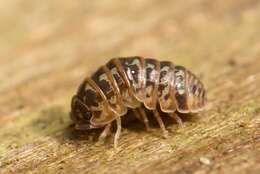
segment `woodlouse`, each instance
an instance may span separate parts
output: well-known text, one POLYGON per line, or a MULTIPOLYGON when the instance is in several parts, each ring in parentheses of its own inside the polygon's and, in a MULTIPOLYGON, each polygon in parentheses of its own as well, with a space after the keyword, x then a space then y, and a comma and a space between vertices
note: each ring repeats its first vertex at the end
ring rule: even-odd
POLYGON ((175 112, 185 113, 196 113, 203 109, 206 103, 206 92, 202 83, 195 75, 185 68, 181 66, 176 66, 172 63, 167 61, 160 61, 150 58, 145 58, 137 57, 114 58, 98 69, 92 76, 85 79, 72 99, 71 108, 71 118, 74 122, 77 129, 89 129, 105 127, 99 138, 104 139, 110 131, 112 121, 116 120, 117 128, 114 140, 114 146, 117 147, 119 137, 121 130, 121 116, 125 115, 129 107, 133 110, 136 116, 143 121, 147 129, 149 129, 148 121, 142 103, 145 108, 152 111, 163 132, 164 137, 168 137, 168 133, 157 109, 160 108, 162 112, 168 113, 170 117, 174 118, 182 126, 182 121, 175 112))

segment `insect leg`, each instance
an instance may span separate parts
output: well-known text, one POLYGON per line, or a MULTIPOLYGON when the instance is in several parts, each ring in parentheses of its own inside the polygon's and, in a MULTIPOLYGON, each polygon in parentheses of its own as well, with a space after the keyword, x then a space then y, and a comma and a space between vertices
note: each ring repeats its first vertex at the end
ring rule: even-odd
POLYGON ((121 119, 122 118, 118 117, 116 119, 117 128, 114 138, 114 148, 117 149, 118 145, 118 140, 120 136, 121 132, 121 119))
POLYGON ((85 124, 76 124, 75 127, 76 130, 89 130, 89 125, 85 124))
POLYGON ((184 127, 182 119, 174 112, 173 113, 169 113, 169 116, 174 119, 175 119, 175 120, 182 129, 184 127))
POLYGON ((157 110, 153 110, 154 115, 156 119, 159 124, 160 128, 162 129, 164 138, 167 138, 168 136, 168 131, 167 131, 163 122, 160 116, 158 111, 157 110))
POLYGON ((138 120, 143 121, 141 116, 137 109, 133 109, 132 111, 134 112, 134 115, 138 120))
POLYGON ((138 109, 133 109, 134 114, 138 119, 144 123, 147 131, 149 131, 150 130, 149 121, 144 110, 142 109, 144 108, 136 108, 138 109))
POLYGON ((111 132, 110 130, 111 126, 111 123, 107 124, 109 125, 106 125, 104 129, 100 135, 98 139, 100 139, 98 140, 102 142, 111 132))
POLYGON ((143 108, 141 107, 137 109, 139 110, 139 112, 141 115, 143 119, 145 126, 148 132, 150 130, 149 121, 145 112, 143 108))

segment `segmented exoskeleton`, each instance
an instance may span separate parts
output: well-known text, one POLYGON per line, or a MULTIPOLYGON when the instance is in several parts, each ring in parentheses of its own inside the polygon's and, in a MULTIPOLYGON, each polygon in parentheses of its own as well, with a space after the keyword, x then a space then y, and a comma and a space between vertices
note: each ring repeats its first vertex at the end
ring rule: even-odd
POLYGON ((116 120, 117 125, 117 129, 114 140, 114 146, 117 147, 119 137, 121 129, 121 117, 127 113, 128 108, 133 109, 136 116, 144 122, 147 129, 149 129, 148 120, 145 113, 143 104, 147 110, 152 110, 163 132, 164 137, 167 137, 168 133, 160 116, 156 108, 160 108, 162 112, 167 113, 180 124, 182 124, 181 119, 176 115, 176 111, 183 113, 196 113, 203 109, 206 103, 206 92, 200 80, 195 75, 185 68, 181 66, 176 66, 172 63, 167 61, 159 61, 151 58, 133 57, 127 57, 125 58, 113 58, 105 65, 101 67, 90 77, 85 79, 79 88, 76 95, 72 98, 71 109, 71 117, 75 124, 77 129, 105 128, 100 137, 102 140, 109 132, 112 121, 116 120))

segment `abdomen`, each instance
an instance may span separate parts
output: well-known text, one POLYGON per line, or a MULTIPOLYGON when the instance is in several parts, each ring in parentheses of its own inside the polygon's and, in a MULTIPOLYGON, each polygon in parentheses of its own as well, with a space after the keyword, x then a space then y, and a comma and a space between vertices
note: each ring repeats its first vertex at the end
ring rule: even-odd
MULTIPOLYGON (((127 108, 133 108, 141 107, 142 103, 148 110, 155 110, 158 104, 163 112, 169 113, 177 111, 182 113, 197 112, 201 110, 206 105, 206 93, 203 85, 199 79, 192 73, 184 67, 175 65, 171 62, 165 61, 159 61, 155 59, 138 57, 127 57, 125 58, 116 58, 112 59, 107 63, 96 71, 91 77, 92 80, 98 89, 96 92, 99 100, 96 103, 102 102, 103 105, 107 104, 114 113, 119 116, 126 114, 127 108)), ((91 101, 96 99, 92 96, 91 101)), ((92 102, 86 102, 87 104, 92 102)))

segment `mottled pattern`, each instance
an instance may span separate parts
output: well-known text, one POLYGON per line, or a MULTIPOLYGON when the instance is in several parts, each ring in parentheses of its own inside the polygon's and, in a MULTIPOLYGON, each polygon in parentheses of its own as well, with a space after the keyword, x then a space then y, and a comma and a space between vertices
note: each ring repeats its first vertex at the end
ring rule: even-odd
POLYGON ((82 100, 91 111, 99 111, 103 109, 103 105, 102 104, 104 101, 100 93, 100 91, 96 90, 94 86, 88 81, 90 80, 86 80, 83 84, 81 90, 78 92, 83 95, 82 96, 78 95, 80 100, 81 98, 82 100))
POLYGON ((156 108, 157 96, 157 91, 159 78, 160 74, 159 75, 160 66, 159 62, 157 60, 151 59, 145 59, 145 97, 144 103, 147 108, 150 109, 154 109, 156 108))
POLYGON ((78 124, 77 126, 81 129, 83 124, 84 125, 84 129, 87 128, 99 127, 99 126, 103 125, 103 123, 111 121, 115 118, 114 117, 111 113, 107 116, 108 110, 108 105, 105 97, 103 93, 98 86, 92 79, 88 78, 80 85, 77 94, 73 99, 72 102, 72 107, 71 116, 73 120, 74 121, 78 124), (92 121, 93 119, 98 121, 92 121))
POLYGON ((128 108, 134 109, 140 107, 142 103, 148 110, 155 110, 158 103, 162 112, 171 113, 177 111, 182 113, 197 112, 201 110, 206 103, 206 93, 203 85, 197 77, 184 67, 180 66, 174 66, 173 63, 165 61, 158 61, 153 59, 138 57, 129 57, 127 58, 116 58, 112 59, 106 64, 100 68, 92 75, 90 79, 85 80, 80 86, 76 97, 79 101, 75 102, 81 107, 72 106, 73 113, 77 115, 72 118, 75 120, 80 120, 87 123, 90 119, 91 125, 95 127, 102 126, 112 121, 117 117, 126 114, 128 108), (86 115, 82 114, 85 112, 89 113, 86 115), (88 121, 83 121, 87 119, 88 121))
POLYGON ((180 66, 176 66, 174 72, 174 83, 175 93, 175 97, 177 101, 177 108, 179 112, 183 112, 184 113, 188 112, 187 94, 186 87, 186 69, 184 67, 180 66))
POLYGON ((97 85, 103 93, 105 96, 110 108, 117 114, 120 115, 126 112, 126 108, 123 105, 120 96, 118 95, 119 91, 118 87, 116 86, 116 82, 115 82, 111 73, 108 68, 106 72, 106 68, 108 67, 103 66, 96 71, 97 72, 93 74, 92 78, 93 80, 97 85))
POLYGON ((84 123, 85 124, 89 124, 90 118, 91 120, 91 113, 90 111, 82 101, 77 98, 77 96, 75 96, 72 98, 71 107, 75 109, 72 112, 74 113, 71 113, 71 119, 78 124, 84 123), (73 114, 74 116, 73 118, 72 116, 73 114))
POLYGON ((119 60, 126 75, 130 85, 134 93, 134 95, 139 101, 143 101, 144 99, 144 67, 144 62, 143 58, 139 57, 131 57, 127 58, 119 58, 119 60))
POLYGON ((188 105, 189 111, 193 111, 194 107, 195 97, 193 91, 194 88, 196 88, 195 83, 194 85, 195 78, 193 74, 189 71, 187 71, 186 75, 186 79, 188 82, 187 90, 188 90, 187 94, 188 100, 188 105))
POLYGON ((115 82, 115 87, 116 85, 119 91, 119 94, 122 100, 126 107, 135 108, 140 105, 140 104, 134 96, 134 92, 130 89, 130 85, 131 85, 127 79, 127 75, 125 74, 124 70, 121 65, 118 59, 113 59, 107 63, 107 66, 110 71, 115 82))
POLYGON ((187 97, 189 112, 197 112, 201 110, 204 106, 206 103, 206 92, 203 85, 199 79, 197 78, 196 77, 192 72, 188 71, 187 71, 186 75, 187 87, 188 92, 187 93, 188 96, 187 97))
POLYGON ((176 103, 173 94, 172 82, 174 81, 174 75, 173 77, 174 69, 173 64, 170 62, 160 62, 160 78, 159 82, 158 95, 160 106, 162 111, 167 112, 174 112, 176 109, 176 103))
POLYGON ((199 81, 197 93, 197 97, 198 99, 197 102, 198 100, 197 106, 199 110, 202 106, 203 101, 202 103, 203 88, 203 84, 199 81))
POLYGON ((121 94, 128 90, 127 82, 124 79, 120 73, 119 69, 117 68, 116 63, 115 64, 116 59, 113 59, 109 61, 106 65, 110 72, 114 80, 115 80, 116 86, 121 94))
POLYGON ((93 74, 92 78, 93 80, 102 91, 106 97, 108 101, 110 101, 111 104, 115 104, 116 101, 112 99, 115 95, 116 94, 111 83, 112 83, 110 79, 109 79, 107 74, 105 72, 102 66, 101 68, 100 68, 96 71, 97 72, 93 74))

